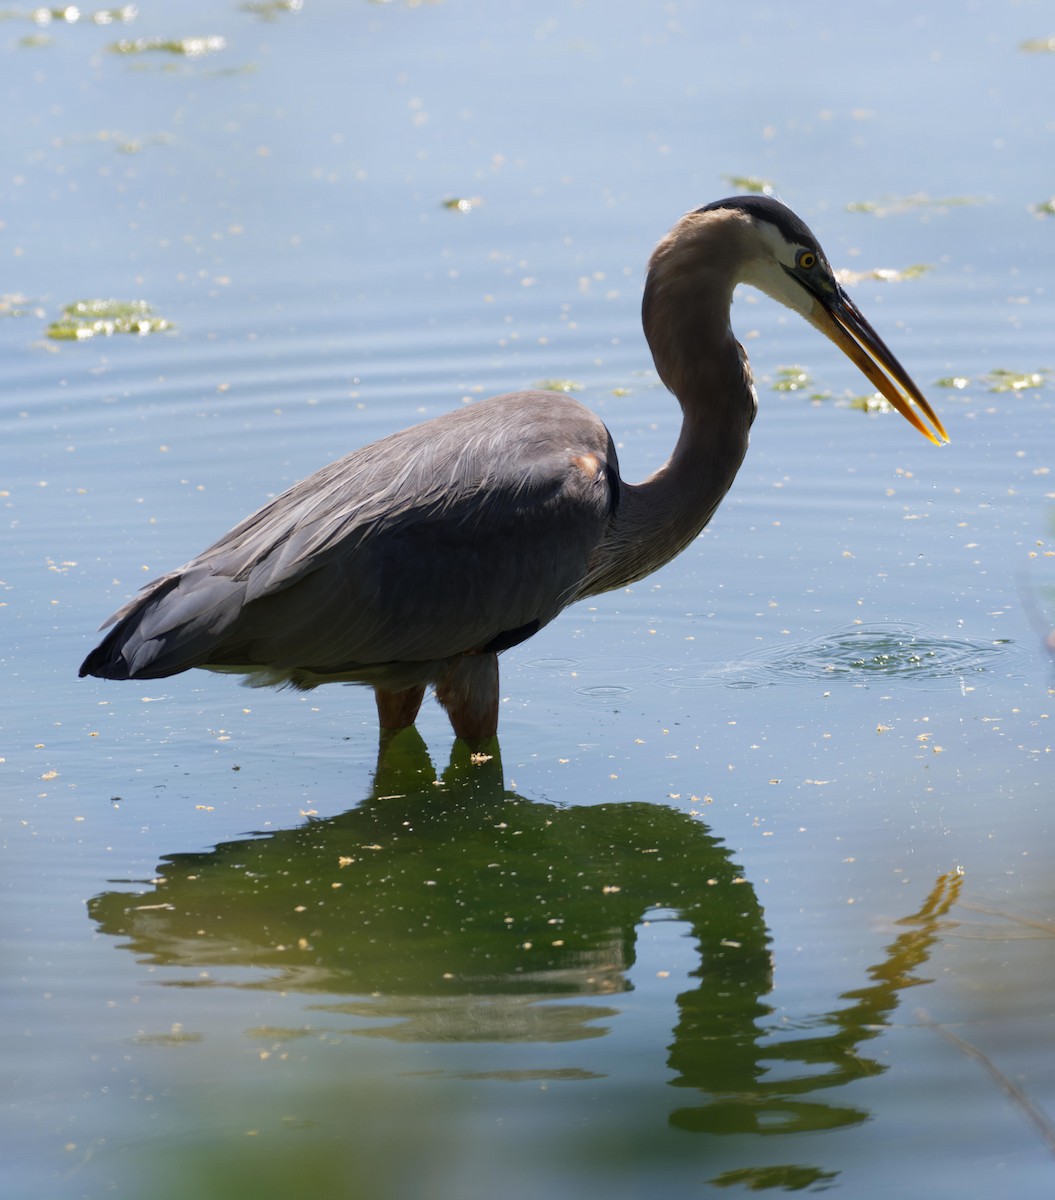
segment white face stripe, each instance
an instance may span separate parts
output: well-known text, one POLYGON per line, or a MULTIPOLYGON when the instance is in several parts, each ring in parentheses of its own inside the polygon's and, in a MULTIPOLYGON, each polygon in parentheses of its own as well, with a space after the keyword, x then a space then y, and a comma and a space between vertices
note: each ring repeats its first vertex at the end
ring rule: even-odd
POLYGON ((800 250, 810 248, 788 242, 780 231, 771 222, 753 219, 752 224, 756 233, 761 241, 765 244, 774 260, 779 263, 790 268, 794 267, 800 250))
POLYGON ((790 256, 789 267, 794 265, 795 248, 785 245, 786 251, 779 260, 768 258, 755 259, 745 264, 740 281, 756 288, 809 320, 817 301, 796 279, 785 270, 784 263, 790 256))
POLYGON ((744 264, 739 281, 755 287, 809 320, 818 302, 788 271, 795 269, 798 255, 803 249, 813 253, 823 260, 823 255, 816 245, 788 242, 780 230, 769 221, 751 217, 752 231, 759 242, 759 253, 750 257, 744 264))

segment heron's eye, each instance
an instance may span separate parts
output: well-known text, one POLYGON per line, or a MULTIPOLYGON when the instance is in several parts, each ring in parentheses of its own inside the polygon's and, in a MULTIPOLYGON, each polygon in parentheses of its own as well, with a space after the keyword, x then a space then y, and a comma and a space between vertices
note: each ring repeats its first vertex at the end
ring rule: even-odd
POLYGON ((797 255, 797 265, 800 269, 807 270, 812 270, 816 264, 817 260, 817 256, 813 252, 806 250, 800 250, 797 255))

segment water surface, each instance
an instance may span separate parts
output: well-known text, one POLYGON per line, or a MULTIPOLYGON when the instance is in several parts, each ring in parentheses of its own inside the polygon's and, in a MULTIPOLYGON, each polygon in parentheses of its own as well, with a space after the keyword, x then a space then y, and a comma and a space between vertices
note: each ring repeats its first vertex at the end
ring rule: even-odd
POLYGON ((3 1041, 8 1083, 3 1159, 9 1195, 88 1196, 644 1196, 831 1189, 852 1197, 1050 1195, 1053 1146, 1028 1106, 1055 1114, 1052 802, 1055 449, 1051 338, 1054 219, 1035 210, 1051 198, 1053 55, 1021 47, 1053 32, 1042 4, 721 6, 659 3, 205 5, 143 3, 132 20, 34 20, 11 8, 0 25, 4 122, 0 202, 2 608, 3 1041), (610 424, 628 479, 658 467, 675 441, 678 411, 653 374, 637 313, 649 249, 682 211, 742 188, 746 176, 768 181, 816 230, 835 266, 861 275, 850 291, 931 397, 953 439, 938 452, 894 414, 862 410, 867 383, 807 326, 761 297, 738 293, 733 322, 754 363, 761 404, 746 465, 709 531, 656 577, 578 607, 504 658, 500 755, 473 765, 434 704, 379 763, 370 694, 336 686, 303 696, 250 691, 207 673, 123 687, 74 677, 99 621, 147 580, 187 559, 263 500, 349 448, 491 393, 563 378, 610 424), (56 342, 46 332, 68 303, 109 297, 147 302, 171 331, 56 342), (115 41, 222 38, 197 55, 115 41), (790 366, 804 369, 810 386, 785 391, 790 366), (899 283, 870 274, 922 266, 899 283))

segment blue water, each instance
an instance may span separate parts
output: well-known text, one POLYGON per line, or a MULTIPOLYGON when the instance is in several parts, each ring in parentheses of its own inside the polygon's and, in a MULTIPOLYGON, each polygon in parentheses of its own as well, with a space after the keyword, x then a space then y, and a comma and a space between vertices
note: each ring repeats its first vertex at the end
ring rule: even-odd
POLYGON ((1055 1104, 1052 803, 1055 449, 1051 338, 1054 219, 1033 210, 1051 198, 1053 55, 1020 48, 1054 32, 1043 4, 721 6, 702 3, 307 3, 268 11, 145 2, 130 22, 34 21, 12 8, 0 23, 0 318, 0 504, 0 738, 3 1050, 8 1080, 0 1159, 9 1195, 265 1197, 664 1196, 792 1190, 967 1197, 1050 1195, 1055 1104), (738 292, 733 321, 756 370, 761 410, 738 482, 704 536, 654 578, 579 606, 504 658, 499 758, 468 763, 433 702, 380 770, 370 693, 336 686, 302 696, 248 690, 208 673, 128 686, 75 678, 99 622, 143 583, 190 557, 270 495, 351 448, 472 399, 563 378, 610 424, 627 479, 655 470, 675 441, 678 409, 656 380, 638 322, 643 268, 653 244, 683 211, 742 188, 736 176, 762 177, 810 223, 837 268, 865 274, 849 290, 932 400, 953 440, 938 451, 893 414, 858 410, 867 383, 804 323, 757 295, 738 292), (59 342, 45 336, 66 303, 109 296, 148 301, 172 332, 59 342), (224 37, 215 54, 109 53, 118 38, 224 37), (775 388, 790 365, 809 372, 807 395, 775 388), (994 370, 1039 377, 1005 391, 994 370), (899 283, 866 274, 928 266, 899 283))

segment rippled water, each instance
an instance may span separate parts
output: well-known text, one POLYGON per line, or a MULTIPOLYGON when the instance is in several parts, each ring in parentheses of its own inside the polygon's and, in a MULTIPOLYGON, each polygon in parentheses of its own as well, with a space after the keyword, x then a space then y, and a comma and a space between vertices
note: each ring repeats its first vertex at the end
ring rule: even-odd
POLYGON ((737 688, 773 686, 794 680, 822 681, 831 679, 861 687, 905 682, 942 688, 946 679, 966 680, 985 671, 1010 674, 1022 651, 1002 638, 986 643, 943 635, 933 635, 918 627, 894 624, 887 626, 854 625, 789 646, 781 645, 756 652, 739 662, 719 663, 702 673, 669 665, 663 669, 664 682, 675 688, 718 686, 737 688))
POLYGON ((3 168, 0 172, 0 504, 6 520, 0 560, 0 820, 4 889, 0 1027, 8 1085, 0 1174, 10 1196, 625 1197, 828 1190, 854 1196, 1048 1197, 1053 1184, 1052 752, 1055 470, 1051 188, 1053 71, 1050 12, 1041 4, 719 6, 702 3, 335 3, 220 5, 188 2, 35 18, 11 7, 0 21, 3 168), (682 211, 744 187, 741 175, 769 180, 813 227, 859 303, 932 399, 953 439, 938 452, 895 415, 859 403, 866 382, 806 325, 760 298, 738 294, 732 320, 755 368, 761 409, 737 484, 704 536, 654 578, 580 606, 504 657, 500 751, 474 763, 430 701, 418 726, 379 755, 370 694, 339 686, 301 695, 252 691, 207 672, 131 686, 75 678, 99 621, 148 579, 187 559, 269 496, 352 447, 493 392, 567 379, 612 428, 626 477, 641 479, 670 453, 678 412, 652 372, 637 313, 649 249, 682 211), (170 330, 56 341, 47 330, 77 300, 145 301, 170 330))

